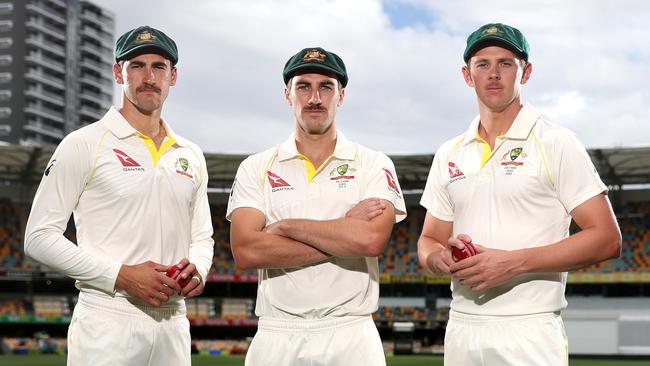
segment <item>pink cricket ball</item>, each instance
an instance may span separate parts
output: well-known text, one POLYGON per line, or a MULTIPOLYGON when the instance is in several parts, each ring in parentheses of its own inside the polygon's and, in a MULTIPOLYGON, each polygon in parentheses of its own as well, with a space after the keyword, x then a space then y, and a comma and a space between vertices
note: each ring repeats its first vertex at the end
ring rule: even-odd
POLYGON ((462 249, 460 249, 456 247, 452 247, 452 258, 453 258, 455 262, 457 262, 466 258, 468 258, 476 254, 476 250, 474 246, 470 243, 468 242, 462 241, 465 247, 462 249))
POLYGON ((180 277, 179 277, 181 270, 176 266, 172 266, 168 271, 167 269, 166 275, 171 278, 176 280, 177 284, 178 282, 182 289, 183 288, 190 282, 190 278, 186 278, 184 279, 180 277))

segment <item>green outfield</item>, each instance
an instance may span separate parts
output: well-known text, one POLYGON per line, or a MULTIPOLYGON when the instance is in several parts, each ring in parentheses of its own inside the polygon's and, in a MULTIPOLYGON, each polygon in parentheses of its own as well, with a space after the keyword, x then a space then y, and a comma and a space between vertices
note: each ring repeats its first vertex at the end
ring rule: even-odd
MULTIPOLYGON (((7 366, 65 366, 65 356, 33 355, 28 356, 0 356, 0 365, 7 366)), ((442 357, 438 356, 396 356, 388 358, 388 366, 443 366, 442 357)), ((193 356, 192 361, 192 366, 240 366, 244 365, 244 360, 243 356, 193 356)), ((589 359, 581 358, 579 359, 571 359, 570 366, 636 366, 649 365, 648 360, 628 360, 606 359, 589 359)))

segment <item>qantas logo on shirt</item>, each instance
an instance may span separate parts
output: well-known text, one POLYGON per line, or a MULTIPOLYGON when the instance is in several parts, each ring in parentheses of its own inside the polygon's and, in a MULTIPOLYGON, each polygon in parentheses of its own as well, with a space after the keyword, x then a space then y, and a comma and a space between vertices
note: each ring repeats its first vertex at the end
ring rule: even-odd
POLYGON ((144 171, 144 168, 141 167, 139 163, 138 163, 124 152, 118 149, 113 149, 114 152, 121 163, 123 167, 123 171, 144 171))
POLYGON ((449 162, 448 165, 449 170, 448 168, 450 178, 455 178, 461 176, 465 175, 464 174, 455 164, 454 162, 449 162))
POLYGON ((272 190, 272 192, 275 192, 281 190, 291 190, 295 189, 292 186, 279 176, 274 173, 270 171, 267 171, 267 177, 271 186, 272 190))
POLYGON ((448 170, 450 178, 450 183, 451 183, 458 180, 465 179, 465 175, 464 174, 460 169, 461 168, 457 167, 455 163, 450 161, 449 163, 448 161, 448 170))
POLYGON ((389 189, 393 190, 395 193, 399 194, 400 192, 394 178, 393 174, 389 169, 385 168, 383 168, 383 170, 386 176, 389 189))

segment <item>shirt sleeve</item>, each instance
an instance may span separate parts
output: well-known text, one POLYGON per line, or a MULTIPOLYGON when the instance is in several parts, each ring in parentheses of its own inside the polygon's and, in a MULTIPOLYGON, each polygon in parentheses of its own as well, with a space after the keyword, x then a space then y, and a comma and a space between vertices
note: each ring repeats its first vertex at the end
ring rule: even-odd
POLYGON ((262 167, 255 163, 261 156, 250 156, 243 161, 239 167, 231 189, 226 215, 226 219, 230 221, 232 213, 235 209, 242 207, 247 207, 254 208, 263 213, 265 212, 265 205, 264 201, 263 186, 266 178, 262 167))
POLYGON ((373 198, 383 199, 391 202, 395 209, 395 223, 399 222, 406 218, 407 213, 403 194, 401 190, 394 165, 391 159, 383 153, 376 153, 372 160, 368 165, 365 172, 365 185, 362 189, 362 199, 373 198))
POLYGON ((607 191, 607 187, 603 183, 584 146, 578 139, 572 131, 562 129, 554 140, 553 152, 550 164, 553 173, 553 177, 556 177, 556 186, 558 197, 568 213, 589 199, 597 195, 607 191))
POLYGON ((103 257, 92 256, 67 239, 63 235, 70 217, 83 193, 95 154, 94 147, 83 141, 79 134, 73 133, 63 140, 49 161, 34 199, 26 228, 25 239, 25 253, 30 257, 56 271, 110 294, 115 293, 115 282, 122 264, 103 257))
POLYGON ((191 235, 192 239, 189 250, 189 259, 196 267, 204 282, 206 281, 208 273, 212 264, 214 253, 214 247, 212 219, 207 193, 208 176, 205 158, 202 152, 199 150, 197 155, 201 161, 201 181, 193 198, 191 216, 191 235))
POLYGON ((420 203, 433 216, 441 220, 450 221, 454 221, 453 208, 445 183, 441 175, 446 172, 444 166, 447 159, 445 154, 439 149, 434 158, 420 203))

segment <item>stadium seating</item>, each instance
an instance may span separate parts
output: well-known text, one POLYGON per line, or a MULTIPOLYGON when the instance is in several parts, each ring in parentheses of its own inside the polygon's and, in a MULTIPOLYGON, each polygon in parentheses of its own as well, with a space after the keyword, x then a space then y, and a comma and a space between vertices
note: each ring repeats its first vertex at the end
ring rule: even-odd
MULTIPOLYGON (((650 202, 635 202, 628 204, 617 212, 624 245, 621 257, 600 263, 576 272, 585 273, 650 272, 650 202)), ((391 276, 397 276, 423 273, 419 265, 415 246, 413 243, 411 227, 420 227, 424 212, 422 208, 409 208, 409 217, 395 226, 385 251, 379 259, 380 273, 391 276)), ((0 199, 0 268, 15 269, 48 270, 45 267, 24 256, 23 249, 23 236, 22 229, 25 223, 21 223, 18 207, 7 199, 0 199)), ((255 274, 255 271, 243 271, 236 266, 231 253, 229 234, 230 224, 225 218, 226 205, 221 204, 211 206, 213 221, 215 246, 214 250, 213 265, 210 270, 210 274, 228 275, 255 274)), ((76 242, 75 229, 71 227, 63 234, 72 241, 76 242)))
POLYGON ((207 319, 211 318, 220 319, 228 319, 245 320, 255 318, 254 311, 254 300, 247 298, 225 298, 219 299, 203 297, 186 299, 186 305, 189 319, 207 319))
POLYGON ((427 309, 423 307, 397 306, 380 306, 377 312, 373 314, 374 320, 390 320, 394 321, 417 320, 427 320, 427 309))
POLYGON ((13 316, 17 317, 24 316, 28 314, 28 310, 26 309, 25 302, 20 299, 11 299, 7 300, 0 300, 0 317, 5 316, 13 316))
POLYGON ((577 271, 577 272, 588 273, 646 272, 650 272, 650 202, 634 202, 628 204, 617 212, 618 219, 623 241, 621 256, 577 271))
POLYGON ((226 209, 226 205, 212 205, 211 210, 213 217, 213 228, 214 232, 213 237, 215 245, 214 246, 214 250, 213 265, 210 270, 210 273, 215 274, 227 274, 231 275, 238 274, 253 274, 257 272, 253 271, 244 271, 237 267, 233 258, 230 246, 230 222, 225 219, 226 209))
POLYGON ((35 316, 46 318, 58 318, 71 315, 69 300, 64 296, 33 296, 33 311, 35 316))
POLYGON ((0 268, 25 268, 26 263, 22 249, 23 239, 21 229, 20 216, 18 212, 18 207, 7 199, 0 199, 0 268))
POLYGON ((409 226, 412 220, 409 218, 395 225, 389 242, 383 254, 379 259, 379 269, 381 274, 400 276, 400 275, 420 273, 421 269, 415 248, 411 248, 409 242, 409 226))
POLYGON ((0 268, 8 269, 43 270, 48 270, 46 267, 28 258, 24 255, 23 240, 23 230, 25 223, 21 222, 20 218, 19 207, 7 199, 0 199, 0 268))
POLYGON ((193 345, 200 354, 218 355, 239 354, 244 354, 248 349, 250 344, 250 340, 193 340, 193 345))
POLYGON ((34 337, 6 337, 2 338, 2 342, 3 350, 11 354, 15 354, 20 355, 38 353, 49 353, 64 354, 67 349, 67 338, 51 338, 46 334, 41 332, 34 335, 34 337))

